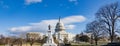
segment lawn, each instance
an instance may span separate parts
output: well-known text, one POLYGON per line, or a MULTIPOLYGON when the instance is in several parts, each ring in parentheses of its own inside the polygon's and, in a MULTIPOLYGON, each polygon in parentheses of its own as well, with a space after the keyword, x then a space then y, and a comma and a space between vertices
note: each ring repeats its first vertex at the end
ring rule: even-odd
MULTIPOLYGON (((39 43, 34 43, 33 46, 41 46, 41 44, 39 43)), ((22 44, 22 46, 30 46, 30 44, 28 43, 24 43, 26 44, 22 44)), ((9 46, 7 45, 0 45, 1 46, 9 46)), ((19 45, 15 45, 13 46, 17 46, 19 45)))
MULTIPOLYGON (((72 46, 96 46, 93 44, 91 44, 87 42, 81 42, 79 43, 71 43, 72 46)), ((107 42, 99 41, 98 44, 98 46, 109 43, 107 42)), ((32 46, 41 46, 41 44, 39 43, 34 43, 34 45, 32 46)), ((30 44, 28 43, 24 44, 21 46, 30 46, 30 44)), ((5 45, 0 45, 0 46, 4 46, 5 45)), ((16 46, 18 45, 13 45, 16 46)))
MULTIPOLYGON (((73 43, 70 45, 75 46, 96 46, 95 44, 91 44, 87 42, 82 42, 78 43, 73 43)), ((97 46, 100 46, 108 43, 108 42, 103 41, 99 41, 97 46)))

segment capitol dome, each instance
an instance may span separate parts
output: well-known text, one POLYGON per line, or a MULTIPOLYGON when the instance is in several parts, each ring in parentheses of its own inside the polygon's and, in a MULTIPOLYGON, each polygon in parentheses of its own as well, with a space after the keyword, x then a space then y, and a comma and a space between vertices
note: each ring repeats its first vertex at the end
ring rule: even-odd
POLYGON ((60 43, 64 42, 64 38, 66 38, 70 40, 68 41, 72 41, 74 37, 73 38, 74 35, 65 31, 65 27, 63 23, 60 19, 59 17, 59 20, 56 25, 55 29, 55 33, 53 34, 54 38, 55 36, 56 38, 60 43))
POLYGON ((61 21, 59 17, 59 20, 57 24, 56 25, 55 32, 62 31, 66 30, 65 29, 64 25, 61 21))

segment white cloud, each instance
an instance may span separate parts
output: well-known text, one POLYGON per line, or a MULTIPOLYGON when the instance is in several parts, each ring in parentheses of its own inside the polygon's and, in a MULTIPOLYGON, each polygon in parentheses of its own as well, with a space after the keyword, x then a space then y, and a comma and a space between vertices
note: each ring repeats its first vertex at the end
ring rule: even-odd
POLYGON ((85 21, 86 18, 83 16, 77 15, 73 15, 75 16, 70 16, 62 19, 65 24, 73 23, 85 21))
POLYGON ((74 29, 76 25, 66 25, 66 29, 74 29))
POLYGON ((15 27, 11 28, 11 31, 14 31, 12 32, 17 31, 23 31, 23 32, 25 31, 29 31, 31 28, 31 26, 22 26, 20 27, 15 27))
POLYGON ((67 0, 70 2, 74 3, 74 5, 78 5, 78 0, 67 0))
POLYGON ((43 1, 41 0, 25 0, 25 4, 28 5, 34 3, 39 3, 43 1))
MULTIPOLYGON (((50 24, 52 26, 52 30, 56 29, 55 28, 55 26, 58 21, 58 19, 52 19, 50 20, 43 20, 37 23, 29 23, 29 26, 23 26, 17 27, 13 27, 9 29, 11 32, 26 32, 33 31, 46 32, 47 30, 48 25, 50 24)), ((73 15, 75 16, 64 17, 66 18, 61 18, 61 20, 65 25, 67 29, 74 29, 76 25, 74 24, 73 26, 73 23, 76 23, 85 21, 86 18, 84 16, 78 15, 73 15)))

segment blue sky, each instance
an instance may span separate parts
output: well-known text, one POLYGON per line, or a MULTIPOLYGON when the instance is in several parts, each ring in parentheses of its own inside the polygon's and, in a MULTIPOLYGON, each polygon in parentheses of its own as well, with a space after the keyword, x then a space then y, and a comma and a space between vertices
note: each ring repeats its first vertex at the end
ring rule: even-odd
MULTIPOLYGON (((56 21, 60 15, 62 20, 63 18, 63 22, 65 18, 69 18, 70 16, 70 18, 75 16, 78 17, 76 16, 80 17, 80 21, 74 21, 70 23, 67 23, 66 26, 69 26, 73 29, 66 29, 67 32, 71 32, 72 33, 77 34, 84 30, 85 30, 85 28, 86 24, 94 20, 94 15, 100 7, 105 5, 108 4, 113 3, 118 1, 119 3, 120 1, 120 0, 0 0, 0 22, 1 20, 0 25, 0 34, 5 34, 9 35, 10 33, 11 32, 22 32, 20 27, 29 27, 29 26, 34 28, 35 29, 31 31, 33 31, 37 29, 33 27, 35 26, 30 24, 32 23, 33 24, 38 24, 44 22, 44 20, 49 21, 54 20, 55 20, 56 23, 56 21), (84 21, 81 20, 81 15, 84 19, 84 21), (14 31, 11 31, 11 30, 13 27, 14 31)), ((22 31, 24 32, 28 32, 29 29, 26 30, 28 31, 22 31)), ((41 31, 41 28, 38 30, 36 31, 41 31)), ((39 27, 38 25, 37 28, 39 27)), ((55 21, 51 21, 53 22, 55 21)), ((56 25, 55 23, 54 25, 56 25)), ((42 26, 44 26, 43 24, 42 26)), ((42 31, 44 31, 43 29, 42 31)), ((52 24, 53 26, 53 23, 52 24)))

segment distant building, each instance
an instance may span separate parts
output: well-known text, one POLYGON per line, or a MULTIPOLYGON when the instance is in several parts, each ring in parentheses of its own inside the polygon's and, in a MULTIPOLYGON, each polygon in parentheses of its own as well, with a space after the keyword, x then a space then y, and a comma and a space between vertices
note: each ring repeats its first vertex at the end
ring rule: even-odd
POLYGON ((42 39, 43 35, 42 33, 38 32, 28 32, 26 35, 27 39, 33 39, 37 40, 38 39, 42 39))
POLYGON ((64 38, 67 38, 69 42, 70 41, 74 41, 73 40, 75 36, 76 35, 66 32, 65 29, 64 25, 61 21, 59 17, 59 20, 56 25, 55 32, 53 35, 55 37, 57 37, 55 38, 59 40, 57 41, 62 41, 63 43, 64 38))
POLYGON ((83 35, 87 35, 90 39, 92 35, 92 34, 93 33, 87 33, 83 35))
MULTIPOLYGON (((75 35, 74 34, 66 32, 65 30, 65 26, 64 25, 61 21, 59 17, 59 20, 56 25, 55 30, 54 34, 53 32, 53 37, 55 37, 58 41, 62 41, 63 42, 66 37, 68 40, 69 41, 73 41, 75 38, 74 39, 75 35)), ((40 34, 42 33, 36 32, 28 32, 26 36, 27 36, 28 39, 32 38, 35 39, 43 38, 44 36, 40 34)))

